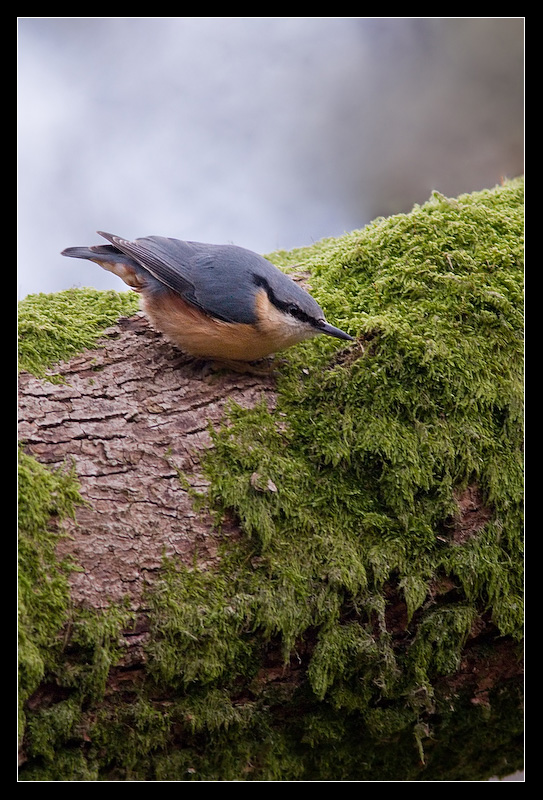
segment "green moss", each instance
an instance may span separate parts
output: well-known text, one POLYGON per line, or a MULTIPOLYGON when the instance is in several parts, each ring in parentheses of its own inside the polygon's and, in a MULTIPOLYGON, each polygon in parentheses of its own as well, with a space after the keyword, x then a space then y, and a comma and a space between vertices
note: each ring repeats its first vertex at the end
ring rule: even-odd
POLYGON ((126 603, 125 605, 111 606, 102 610, 76 609, 70 621, 70 642, 68 658, 57 678, 58 684, 76 694, 81 703, 87 704, 91 702, 98 703, 103 700, 111 668, 115 666, 122 655, 120 639, 122 630, 130 630, 135 616, 126 603))
POLYGON ((152 611, 152 634, 149 649, 149 674, 158 684, 182 688, 192 685, 213 685, 218 681, 227 681, 244 672, 251 653, 251 647, 243 635, 250 607, 255 601, 247 595, 233 593, 233 580, 222 578, 215 574, 203 574, 196 570, 179 573, 166 567, 164 579, 149 599, 152 611))
POLYGON ((62 533, 61 520, 74 516, 76 506, 82 503, 77 479, 72 468, 50 470, 22 451, 19 455, 19 555, 18 574, 19 596, 18 608, 19 660, 19 734, 31 739, 31 753, 43 759, 53 759, 56 742, 63 742, 79 719, 82 705, 102 700, 110 669, 119 656, 118 641, 120 631, 128 626, 131 615, 126 609, 113 607, 104 611, 73 610, 70 603, 68 578, 71 571, 79 569, 76 563, 57 561, 56 548, 62 533), (26 731, 25 704, 43 681, 55 683, 61 702, 29 716, 30 724, 26 731))
POLYGON ((169 726, 169 715, 154 707, 148 700, 137 699, 119 708, 110 709, 105 708, 99 713, 91 730, 93 754, 100 753, 103 769, 111 768, 115 776, 115 766, 122 765, 122 780, 137 780, 148 774, 153 754, 161 751, 168 742, 169 726))
POLYGON ((67 516, 73 516, 75 506, 80 500, 78 485, 72 470, 51 472, 29 456, 21 452, 19 457, 19 698, 21 707, 36 688, 47 671, 51 669, 62 644, 58 634, 67 619, 69 600, 68 575, 69 565, 58 563, 55 550, 60 534, 56 522, 67 516))
POLYGON ((68 359, 75 354, 93 346, 106 328, 114 324, 121 315, 129 315, 135 312, 138 306, 137 296, 131 293, 104 292, 91 289, 71 289, 59 293, 29 295, 19 303, 19 367, 39 377, 45 377, 46 370, 59 361, 68 359))
POLYGON ((427 595, 423 588, 432 574, 453 574, 471 601, 494 607, 503 632, 521 634, 522 435, 522 219, 522 181, 516 181, 494 190, 450 200, 437 196, 410 214, 383 220, 306 253, 315 293, 327 307, 327 316, 367 341, 365 354, 354 358, 348 348, 338 354, 337 344, 323 339, 294 351, 283 381, 277 410, 268 416, 261 408, 232 414, 229 427, 219 433, 207 464, 214 500, 236 511, 249 535, 259 538, 259 551, 286 574, 295 572, 297 563, 310 603, 317 595, 310 574, 329 585, 331 594, 361 592, 373 568, 376 589, 395 571, 410 571, 401 580, 411 616, 427 595), (495 516, 489 524, 460 549, 454 542, 443 548, 437 535, 454 508, 453 490, 475 483, 495 516), (255 472, 273 480, 277 492, 255 492, 248 477, 255 472))
MULTIPOLYGON (((344 686, 349 685, 353 677, 357 680, 364 675, 368 687, 378 685, 380 694, 385 697, 390 693, 387 686, 397 680, 397 666, 388 637, 375 637, 369 627, 361 625, 358 621, 322 629, 308 669, 308 678, 313 691, 318 698, 323 699, 333 686, 338 685, 338 690, 330 699, 339 707, 346 707, 346 696, 344 686)), ((358 706, 367 707, 372 690, 359 693, 358 706)))
MULTIPOLYGON (((212 432, 213 446, 202 463, 210 485, 204 501, 218 515, 236 516, 244 536, 225 553, 218 569, 204 572, 168 564, 148 599, 150 631, 145 679, 138 697, 102 703, 105 675, 116 657, 114 631, 91 634, 86 663, 95 665, 96 681, 86 684, 78 728, 87 733, 86 760, 88 773, 121 780, 481 780, 522 767, 521 679, 513 677, 475 703, 471 684, 454 683, 462 658, 477 651, 485 665, 500 641, 519 642, 522 636, 523 356, 523 181, 451 200, 436 193, 425 205, 333 240, 272 257, 278 264, 310 271, 312 291, 332 321, 359 338, 352 346, 322 337, 290 350, 278 384, 277 407, 230 408, 224 426, 212 432), (456 500, 470 486, 486 512, 463 530, 456 500)), ((67 764, 78 733, 69 707, 42 721, 57 731, 56 748, 67 764)), ((67 767, 55 768, 43 743, 26 774, 59 776, 67 767)), ((81 662, 87 649, 79 639, 81 662)))

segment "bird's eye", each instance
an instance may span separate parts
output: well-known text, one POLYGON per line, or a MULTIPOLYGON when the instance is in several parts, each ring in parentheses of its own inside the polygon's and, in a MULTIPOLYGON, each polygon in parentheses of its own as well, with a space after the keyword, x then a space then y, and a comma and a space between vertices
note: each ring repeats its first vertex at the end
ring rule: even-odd
POLYGON ((292 303, 290 304, 289 304, 287 308, 287 312, 293 316, 297 316, 300 314, 300 310, 298 306, 296 304, 292 303))

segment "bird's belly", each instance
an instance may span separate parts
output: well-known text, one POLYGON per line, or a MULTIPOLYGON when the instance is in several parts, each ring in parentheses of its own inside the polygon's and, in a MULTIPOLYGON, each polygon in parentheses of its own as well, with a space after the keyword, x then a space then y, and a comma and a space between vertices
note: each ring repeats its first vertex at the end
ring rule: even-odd
POLYGON ((142 297, 142 307, 154 327, 161 332, 173 343, 185 352, 197 357, 224 360, 255 361, 297 343, 308 337, 296 331, 267 328, 263 329, 251 324, 231 323, 213 319, 171 292, 152 297, 142 297))

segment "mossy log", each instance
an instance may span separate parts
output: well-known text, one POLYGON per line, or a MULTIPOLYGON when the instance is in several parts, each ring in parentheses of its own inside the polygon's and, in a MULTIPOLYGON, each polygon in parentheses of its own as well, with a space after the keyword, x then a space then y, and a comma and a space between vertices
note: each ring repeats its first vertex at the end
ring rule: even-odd
POLYGON ((302 273, 329 319, 357 338, 349 345, 321 337, 288 350, 275 376, 212 372, 178 352, 137 313, 134 295, 82 290, 27 297, 20 305, 20 593, 20 780, 265 781, 387 781, 484 780, 522 769, 523 407, 523 181, 517 178, 493 189, 451 199, 435 193, 425 205, 337 238, 269 257, 280 267, 302 273))

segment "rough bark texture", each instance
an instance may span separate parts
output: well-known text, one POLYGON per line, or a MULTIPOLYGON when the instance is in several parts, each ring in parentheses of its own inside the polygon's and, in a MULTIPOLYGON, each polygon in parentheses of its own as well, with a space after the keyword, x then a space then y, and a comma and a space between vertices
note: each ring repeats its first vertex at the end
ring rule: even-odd
POLYGON ((108 330, 103 344, 57 367, 67 380, 61 384, 49 383, 23 372, 20 379, 20 437, 27 451, 42 463, 55 467, 74 460, 85 506, 78 507, 76 519, 65 523, 68 535, 59 546, 59 557, 70 554, 82 569, 70 575, 73 603, 97 609, 129 597, 132 608, 139 608, 143 589, 150 583, 165 554, 188 564, 206 565, 215 560, 219 541, 226 536, 237 536, 236 526, 223 524, 218 534, 209 515, 194 512, 194 503, 180 477, 181 472, 192 489, 199 491, 205 487, 198 469, 198 453, 210 445, 209 425, 219 422, 230 398, 246 408, 264 399, 274 403, 274 378, 229 372, 208 372, 203 364, 185 357, 151 328, 145 317, 139 314, 108 330))

